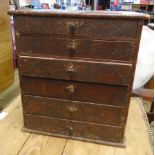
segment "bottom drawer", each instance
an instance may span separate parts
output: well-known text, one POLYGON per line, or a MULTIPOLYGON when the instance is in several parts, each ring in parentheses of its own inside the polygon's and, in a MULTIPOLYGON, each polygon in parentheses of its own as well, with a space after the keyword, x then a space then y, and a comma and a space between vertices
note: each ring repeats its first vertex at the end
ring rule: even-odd
POLYGON ((35 130, 39 133, 45 133, 53 135, 56 135, 61 137, 65 137, 87 141, 99 143, 105 142, 120 143, 124 142, 123 141, 122 128, 105 125, 96 124, 92 123, 85 123, 77 121, 71 121, 63 119, 58 119, 50 117, 40 116, 25 114, 24 117, 24 127, 28 129, 35 130))

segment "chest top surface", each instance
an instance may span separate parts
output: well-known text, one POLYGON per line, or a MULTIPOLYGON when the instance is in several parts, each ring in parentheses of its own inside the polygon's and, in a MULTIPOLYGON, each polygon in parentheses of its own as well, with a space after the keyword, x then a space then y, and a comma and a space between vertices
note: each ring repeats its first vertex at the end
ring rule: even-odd
POLYGON ((120 11, 73 11, 57 10, 58 11, 52 10, 41 10, 43 9, 37 10, 26 10, 23 9, 19 10, 8 11, 8 14, 16 16, 46 16, 67 17, 84 18, 105 18, 112 19, 110 18, 129 19, 135 19, 148 20, 150 16, 145 14, 133 12, 125 11, 126 12, 120 11))

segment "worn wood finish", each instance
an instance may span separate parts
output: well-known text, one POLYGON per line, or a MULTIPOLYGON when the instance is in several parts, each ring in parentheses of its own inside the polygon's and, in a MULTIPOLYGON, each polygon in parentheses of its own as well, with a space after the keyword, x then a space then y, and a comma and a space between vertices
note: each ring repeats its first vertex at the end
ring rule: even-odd
POLYGON ((46 18, 26 16, 14 16, 16 32, 17 37, 21 35, 22 34, 37 34, 56 35, 65 36, 71 38, 75 38, 73 37, 79 38, 94 39, 115 40, 121 40, 134 41, 136 37, 137 24, 137 20, 128 20, 116 19, 118 20, 112 19, 102 19, 104 20, 96 19, 90 19, 84 18, 86 19, 65 18, 46 17, 46 18))
MULTIPOLYGON (((67 100, 78 101, 95 103, 99 104, 103 104, 119 106, 125 107, 126 105, 127 91, 128 93, 128 87, 118 86, 100 84, 86 83, 85 82, 69 81, 56 80, 40 78, 25 77, 21 77, 21 86, 22 92, 23 94, 32 95, 36 96, 49 97, 67 100), (73 92, 70 91, 69 86, 74 86, 73 87, 73 92)), ((72 87, 71 88, 72 91, 72 87)))
POLYGON ((125 108, 106 105, 97 105, 92 103, 72 101, 49 98, 35 96, 27 95, 23 95, 22 99, 23 103, 24 113, 27 114, 39 115, 51 117, 66 119, 71 120, 83 121, 93 123, 108 124, 106 125, 121 126, 123 122, 124 124, 123 117, 124 113, 124 109, 125 108))
POLYGON ((27 131, 33 131, 38 133, 70 138, 98 143, 103 143, 122 145, 128 113, 130 99, 138 51, 141 31, 143 20, 149 17, 142 14, 125 12, 70 12, 63 11, 57 12, 53 11, 11 11, 8 13, 14 15, 19 67, 23 100, 24 120, 24 125, 27 131), (66 111, 65 107, 69 108, 66 111))
POLYGON ((68 80, 72 80, 90 82, 101 83, 110 84, 125 85, 125 86, 129 85, 131 74, 132 76, 132 64, 124 63, 104 62, 94 62, 90 61, 74 60, 68 59, 52 58, 48 58, 24 56, 20 56, 19 61, 20 74, 24 76, 40 77, 45 78, 63 79, 68 80))
POLYGON ((100 60, 105 59, 103 60, 109 59, 113 61, 115 60, 120 61, 132 61, 134 53, 133 54, 134 42, 112 41, 84 39, 78 39, 58 38, 53 36, 45 35, 32 35, 34 36, 28 35, 21 35, 21 36, 17 38, 16 43, 18 51, 19 54, 24 55, 32 55, 36 56, 40 55, 44 57, 50 57, 54 56, 68 58, 72 57, 72 59, 76 58, 77 59, 90 59, 93 61, 97 60, 96 59, 100 60), (46 43, 48 42, 49 44, 46 43))
POLYGON ((121 134, 121 127, 117 127, 109 126, 98 124, 84 122, 80 122, 71 120, 60 119, 49 117, 32 115, 28 114, 25 114, 24 117, 25 118, 24 127, 28 128, 29 129, 35 130, 52 133, 56 135, 58 134, 59 135, 69 136, 70 138, 74 138, 78 137, 82 140, 86 139, 102 141, 109 141, 113 142, 122 143, 123 140, 121 134))
POLYGON ((131 100, 127 125, 125 136, 126 138, 126 148, 121 148, 110 146, 96 144, 62 138, 58 138, 51 136, 45 136, 26 132, 22 132, 21 128, 23 127, 22 109, 20 95, 15 100, 11 102, 9 106, 3 111, 9 114, 5 118, 0 121, 0 155, 58 155, 134 155, 136 151, 136 155, 153 155, 153 152, 149 137, 148 129, 144 118, 144 114, 141 108, 140 100, 134 98, 131 100))
MULTIPOLYGON (((133 72, 131 77, 131 81, 128 91, 128 96, 126 101, 127 105, 126 112, 125 110, 126 116, 126 122, 127 120, 128 112, 130 100, 132 95, 132 89, 133 83, 135 72, 136 65, 137 61, 137 57, 139 49, 141 34, 144 21, 143 20, 139 20, 141 21, 138 21, 137 33, 136 37, 136 41, 134 49, 135 53, 133 59, 133 72)), ((125 129, 126 125, 124 125, 124 129, 123 130, 124 132, 121 133, 124 135, 125 129)))
POLYGON ((42 11, 34 10, 28 10, 21 9, 14 11, 12 10, 8 11, 8 14, 16 16, 31 16, 48 17, 57 17, 57 18, 61 17, 65 17, 82 18, 88 18, 93 19, 91 18, 98 19, 124 19, 131 20, 129 19, 140 20, 149 20, 150 16, 149 15, 140 13, 124 11, 93 11, 64 11, 60 10, 62 11, 57 11, 51 10, 53 11, 47 10, 42 11))

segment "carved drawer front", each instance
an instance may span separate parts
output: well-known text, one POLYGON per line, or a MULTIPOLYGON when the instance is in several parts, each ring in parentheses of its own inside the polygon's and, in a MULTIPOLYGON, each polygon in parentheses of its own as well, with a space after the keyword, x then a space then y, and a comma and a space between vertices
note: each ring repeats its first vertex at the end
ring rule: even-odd
POLYGON ((137 26, 137 21, 135 20, 112 19, 106 20, 108 19, 89 19, 85 18, 81 19, 75 18, 62 18, 48 17, 44 18, 40 17, 33 17, 19 16, 15 16, 14 18, 15 22, 16 36, 18 37, 19 35, 26 34, 36 34, 53 35, 57 35, 69 37, 76 37, 94 39, 116 40, 135 40, 136 36, 137 26))
POLYGON ((27 95, 23 95, 22 99, 23 103, 24 113, 29 114, 46 116, 51 117, 60 118, 64 119, 81 121, 95 123, 111 125, 116 126, 120 126, 125 123, 124 122, 124 108, 120 107, 92 104, 94 103, 81 102, 73 101, 63 100, 52 98, 48 98, 35 96, 27 95))
POLYGON ((123 85, 128 86, 132 76, 132 64, 126 63, 105 62, 84 61, 80 60, 61 59, 55 58, 46 58, 38 57, 20 56, 19 60, 19 64, 20 74, 26 76, 38 77, 47 78, 61 79, 68 80, 72 80, 90 82, 100 83, 111 84, 123 85))
POLYGON ((109 85, 103 84, 89 83, 73 81, 57 80, 39 78, 25 77, 21 77, 21 86, 22 92, 23 94, 32 95, 36 96, 49 97, 67 100, 96 103, 101 104, 112 105, 121 106, 125 107, 127 103, 126 101, 128 96, 128 87, 122 86, 109 85))
POLYGON ((133 53, 134 44, 130 42, 114 41, 91 40, 87 39, 75 39, 59 38, 50 36, 46 36, 37 35, 33 36, 21 36, 16 40, 17 46, 18 54, 27 55, 36 55, 36 56, 40 55, 45 57, 48 56, 58 56, 72 58, 78 58, 83 59, 87 58, 96 59, 108 59, 115 60, 128 61, 132 61, 133 59, 133 55, 136 53, 133 53))
POLYGON ((102 125, 101 124, 87 123, 76 121, 71 121, 63 119, 56 119, 56 118, 40 116, 25 114, 24 116, 25 120, 24 125, 26 128, 39 131, 44 133, 48 132, 46 133, 59 136, 61 135, 62 138, 64 136, 69 137, 75 139, 80 139, 85 141, 89 140, 89 141, 102 143, 104 140, 110 142, 116 142, 121 143, 123 140, 122 136, 122 132, 121 127, 117 127, 102 125))

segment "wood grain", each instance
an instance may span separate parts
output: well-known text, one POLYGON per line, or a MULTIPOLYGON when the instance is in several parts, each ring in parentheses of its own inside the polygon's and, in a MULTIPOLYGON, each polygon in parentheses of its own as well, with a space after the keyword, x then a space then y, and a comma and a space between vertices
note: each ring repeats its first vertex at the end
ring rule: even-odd
POLYGON ((98 104, 112 105, 125 107, 126 103, 128 87, 120 86, 109 85, 92 83, 88 83, 73 81, 58 80, 50 79, 39 78, 25 77, 21 77, 21 85, 22 93, 24 94, 37 96, 46 97, 50 97, 60 99, 76 101, 85 102, 97 103, 98 104), (69 86, 73 86, 74 91, 75 92, 71 93, 68 89, 69 86))
POLYGON ((68 138, 77 139, 84 141, 90 141, 98 143, 104 143, 105 140, 105 142, 114 143, 123 143, 123 138, 121 132, 122 132, 121 127, 105 125, 103 124, 90 123, 77 121, 62 119, 55 118, 51 117, 40 116, 28 114, 24 114, 24 128, 32 130, 37 131, 40 133, 48 133, 55 136, 68 138))
POLYGON ((131 99, 129 114, 127 124, 127 129, 125 134, 126 136, 126 144, 127 142, 126 148, 121 148, 108 146, 72 140, 65 140, 61 138, 57 138, 37 135, 33 133, 28 140, 30 134, 21 131, 22 123, 22 119, 21 100, 19 96, 10 104, 8 108, 3 110, 9 114, 2 120, 0 120, 0 155, 18 155, 16 154, 24 155, 134 155, 136 152, 136 155, 153 155, 153 152, 151 144, 149 140, 148 130, 140 104, 141 100, 137 99, 131 99), (17 128, 13 128, 15 124, 17 128))
MULTIPOLYGON (((88 112, 91 119, 89 123, 85 119, 77 120, 73 120, 70 116, 62 119, 64 106, 57 108, 57 103, 53 108, 54 112, 61 108, 60 118, 57 118, 58 114, 55 113, 54 117, 50 116, 48 111, 51 107, 42 114, 29 114, 29 111, 24 112, 24 124, 28 131, 35 131, 42 134, 46 133, 47 134, 72 138, 91 142, 102 143, 105 141, 115 143, 122 144, 124 135, 129 105, 136 62, 143 20, 148 17, 141 14, 133 13, 127 13, 117 12, 116 14, 111 12, 103 14, 96 12, 96 16, 93 12, 65 13, 60 11, 59 13, 48 11, 50 12, 20 11, 11 11, 14 16, 16 35, 16 41, 28 35, 32 40, 26 45, 30 46, 22 52, 19 45, 17 45, 19 65, 22 93, 24 95, 28 95, 44 97, 47 99, 51 97, 52 98, 60 99, 63 105, 64 100, 73 101, 88 102, 95 104, 99 104, 101 108, 104 105, 111 106, 111 111, 113 106, 117 106, 117 108, 124 108, 123 112, 125 116, 122 121, 116 121, 115 116, 107 123, 105 119, 103 125, 94 120, 95 117, 91 118, 92 112, 97 111, 101 114, 103 110, 96 108, 90 108, 90 103, 85 109, 93 111, 89 112, 83 109, 84 106, 79 106, 80 110, 86 113, 88 112), (92 44, 90 52, 92 53, 87 57, 85 53, 82 57, 73 58, 73 55, 69 53, 69 57, 65 57, 65 54, 56 55, 50 54, 50 48, 53 48, 54 54, 61 49, 65 50, 60 52, 60 53, 69 52, 66 50, 71 50, 75 52, 76 49, 84 47, 84 51, 87 51, 88 44, 92 44), (43 48, 47 54, 42 53, 34 54, 34 48, 32 49, 33 42, 37 42, 33 37, 40 37, 40 38, 37 43, 44 44, 43 48), (56 40, 55 38, 69 39, 62 45, 63 40, 56 40), (61 42, 61 46, 57 49, 57 42, 61 42), (119 44, 120 42, 127 43, 123 47, 119 44), (120 61, 119 54, 124 56, 120 61), (86 40, 90 40, 93 42, 82 42, 86 40), (45 37, 45 42, 40 42, 45 37), (115 51, 117 54, 118 58, 114 55, 115 51), (109 52, 109 56, 104 53, 109 52), (101 53, 102 49, 104 49, 102 55, 101 53), (28 52, 30 54, 23 55, 28 52), (63 47, 65 43, 66 48, 63 47), (51 43, 53 47, 49 45, 51 43), (95 59, 101 57, 101 59, 95 59), (132 46, 127 46, 132 44, 132 46), (95 123, 90 123, 92 121, 95 123), (118 52, 116 52, 120 48, 118 52)), ((75 110, 77 107, 69 107, 70 110, 75 110)), ((117 111, 119 115, 118 120, 123 115, 117 111)), ((102 119, 109 118, 104 110, 106 117, 102 119)), ((41 105, 45 100, 38 103, 41 105)), ((43 109, 42 108, 37 105, 37 108, 43 109)), ((71 106, 76 105, 72 102, 71 106)), ((54 101, 48 104, 54 104, 54 101)), ((20 44, 24 43, 23 39, 20 44)), ((112 117, 112 113, 108 115, 112 117)), ((36 110, 33 105, 32 108, 36 110)))
MULTIPOLYGON (((74 140, 67 140, 66 146, 64 151, 63 154, 64 155, 115 155, 115 148, 113 147, 102 145, 89 143, 76 141, 74 140)), ((124 147, 123 149, 125 149, 124 147)))
POLYGON ((13 59, 12 56, 13 56, 11 46, 11 40, 10 23, 10 19, 8 15, 7 17, 7 12, 9 8, 9 1, 3 0, 1 0, 0 3, 0 93, 2 92, 9 87, 12 83, 14 79, 13 59))
POLYGON ((126 134, 125 132, 127 147, 124 151, 124 149, 117 148, 117 150, 115 147, 115 155, 132 155, 136 153, 136 154, 143 155, 153 155, 153 152, 152 147, 153 147, 151 143, 150 138, 148 134, 148 127, 146 124, 146 115, 142 112, 142 108, 140 104, 142 103, 141 99, 137 99, 132 99, 131 102, 132 104, 130 105, 128 121, 127 120, 126 134))
POLYGON ((20 74, 23 76, 28 76, 46 78, 48 78, 70 80, 89 82, 97 83, 112 84, 118 85, 129 86, 131 80, 132 74, 132 64, 130 63, 118 63, 114 62, 106 61, 99 62, 78 60, 65 59, 55 58, 40 57, 24 56, 20 56, 19 59, 19 64, 20 74))
POLYGON ((72 37, 80 38, 95 39, 116 40, 127 40, 134 41, 136 36, 137 26, 137 21, 135 20, 128 20, 116 19, 118 20, 113 19, 107 20, 109 19, 101 19, 103 20, 97 19, 90 19, 84 18, 86 19, 66 18, 54 18, 48 17, 42 18, 40 21, 40 17, 34 16, 14 16, 15 24, 15 28, 18 33, 23 34, 43 34, 64 36, 74 38, 72 37), (69 23, 73 23, 76 27, 74 32, 73 33, 68 29, 68 25, 69 23))
POLYGON ((124 113, 124 108, 120 107, 101 105, 97 105, 92 103, 82 102, 64 100, 60 100, 58 99, 41 97, 28 95, 23 95, 22 97, 24 113, 27 114, 39 115, 44 116, 59 118, 71 120, 74 120, 87 122, 94 123, 98 123, 116 126, 120 126, 124 123, 123 119, 124 113))
POLYGON ((125 133, 126 141, 126 148, 111 147, 111 146, 98 145, 89 143, 81 142, 73 140, 69 140, 67 141, 65 149, 63 155, 109 155, 134 155, 136 152, 136 155, 153 155, 153 152, 151 144, 149 140, 148 131, 145 120, 144 115, 140 106, 140 102, 142 102, 138 99, 132 99, 130 105, 129 114, 127 124, 127 128, 125 133))
POLYGON ((33 134, 31 134, 30 138, 28 140, 24 145, 22 149, 19 153, 18 155, 61 155, 63 151, 66 141, 66 139, 61 138, 57 138, 53 137, 45 136, 33 134))
POLYGON ((11 10, 7 12, 11 15, 17 16, 15 15, 22 16, 32 16, 51 17, 70 17, 79 18, 77 17, 86 18, 90 18, 99 19, 97 18, 103 19, 101 18, 110 19, 114 19, 112 18, 119 19, 134 19, 145 20, 149 20, 150 16, 147 14, 143 14, 134 12, 124 11, 126 12, 118 11, 101 11, 103 10, 95 11, 63 11, 65 10, 56 11, 52 10, 52 11, 47 10, 41 11, 28 10, 20 9, 22 10, 18 9, 20 10, 11 10))
POLYGON ((22 35, 19 37, 17 37, 16 41, 16 45, 18 50, 18 54, 23 55, 27 55, 32 56, 32 55, 36 56, 36 57, 40 55, 43 57, 51 57, 58 56, 63 58, 68 58, 72 57, 72 59, 76 58, 77 59, 82 59, 84 60, 91 59, 91 61, 95 61, 96 59, 101 60, 109 59, 113 61, 115 60, 120 61, 132 61, 133 56, 134 54, 133 50, 134 44, 134 42, 122 41, 112 41, 84 39, 79 39, 73 38, 75 39, 65 38, 60 38, 59 36, 41 35, 22 35), (70 45, 74 45, 74 49, 71 49, 70 45), (46 43, 48 42, 49 44, 46 43))
POLYGON ((3 155, 17 155, 19 151, 27 139, 29 138, 30 134, 31 133, 21 132, 21 129, 23 125, 22 109, 20 97, 19 95, 11 104, 8 108, 3 111, 4 112, 5 112, 8 114, 4 119, 0 120, 0 154, 3 155))

